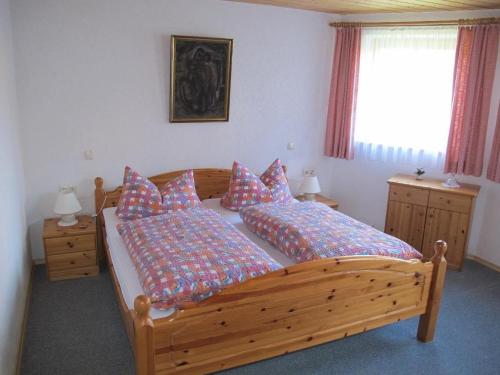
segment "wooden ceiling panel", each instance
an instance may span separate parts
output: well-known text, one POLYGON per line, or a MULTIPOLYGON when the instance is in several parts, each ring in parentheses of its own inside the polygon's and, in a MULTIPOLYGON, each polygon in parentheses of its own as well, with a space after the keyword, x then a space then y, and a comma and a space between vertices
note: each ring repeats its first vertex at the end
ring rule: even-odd
POLYGON ((486 9, 500 9, 500 0, 228 0, 231 1, 242 2, 285 7, 317 11, 330 13, 343 14, 374 13, 387 13, 437 11, 471 10, 486 9))

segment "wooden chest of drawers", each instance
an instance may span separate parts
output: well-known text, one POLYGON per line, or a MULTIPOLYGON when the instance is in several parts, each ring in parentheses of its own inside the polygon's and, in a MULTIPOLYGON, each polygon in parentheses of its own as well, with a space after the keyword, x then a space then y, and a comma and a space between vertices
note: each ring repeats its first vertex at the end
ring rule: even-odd
POLYGON ((58 280, 81 277, 94 276, 99 272, 96 253, 96 225, 94 219, 89 216, 80 216, 76 225, 69 227, 61 227, 57 225, 58 219, 47 219, 44 223, 44 243, 46 264, 49 280, 53 281, 58 280))
POLYGON ((424 257, 428 258, 433 255, 433 245, 436 240, 445 240, 448 244, 448 250, 446 256, 449 266, 456 269, 461 269, 466 251, 469 229, 473 211, 474 199, 479 194, 480 186, 464 184, 459 188, 447 188, 443 186, 441 180, 432 179, 416 180, 414 176, 408 175, 396 175, 388 180, 389 186, 389 194, 385 228, 385 232, 401 239, 408 243, 423 253, 424 257))

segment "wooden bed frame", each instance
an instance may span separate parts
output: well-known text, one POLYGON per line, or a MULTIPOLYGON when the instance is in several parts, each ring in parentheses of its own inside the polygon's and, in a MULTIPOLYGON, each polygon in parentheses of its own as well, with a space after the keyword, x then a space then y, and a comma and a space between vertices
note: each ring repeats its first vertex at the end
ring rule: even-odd
MULTIPOLYGON (((147 296, 136 296, 133 310, 129 310, 124 300, 112 263, 106 238, 106 230, 102 212, 98 217, 98 242, 105 252, 120 308, 136 359, 136 373, 140 375, 163 374, 197 374, 217 371, 280 355, 363 332, 411 317, 420 316, 417 338, 424 342, 431 341, 434 335, 446 270, 446 242, 436 242, 434 257, 429 261, 412 260, 406 261, 388 257, 368 256, 339 257, 312 261, 287 267, 227 288, 221 292, 199 303, 183 306, 167 318, 153 319, 149 316, 151 305, 147 296)), ((194 173, 198 195, 202 199, 221 197, 228 188, 231 171, 222 169, 196 169, 194 173)), ((103 179, 99 177, 95 179, 96 208, 117 206, 122 187, 106 192, 103 188, 103 179)), ((178 171, 151 177, 151 181, 159 187, 185 171, 178 171)))

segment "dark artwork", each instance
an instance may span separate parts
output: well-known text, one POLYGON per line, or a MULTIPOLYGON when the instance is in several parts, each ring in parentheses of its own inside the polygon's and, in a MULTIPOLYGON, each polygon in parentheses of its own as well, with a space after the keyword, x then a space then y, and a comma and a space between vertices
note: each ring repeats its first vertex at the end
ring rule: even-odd
POLYGON ((170 122, 222 121, 228 121, 229 113, 230 78, 232 46, 232 40, 226 39, 204 38, 173 36, 172 41, 171 72, 171 85, 170 122))

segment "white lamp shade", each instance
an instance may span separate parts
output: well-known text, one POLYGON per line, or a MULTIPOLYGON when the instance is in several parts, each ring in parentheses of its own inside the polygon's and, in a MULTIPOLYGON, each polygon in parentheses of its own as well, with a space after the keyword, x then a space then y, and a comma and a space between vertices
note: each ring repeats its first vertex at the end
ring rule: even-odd
POLYGON ((59 215, 69 215, 74 214, 82 210, 82 208, 78 200, 72 187, 61 187, 54 207, 54 212, 59 215))
POLYGON ((313 194, 318 193, 321 191, 318 178, 317 176, 305 176, 300 186, 300 191, 306 194, 313 194))

